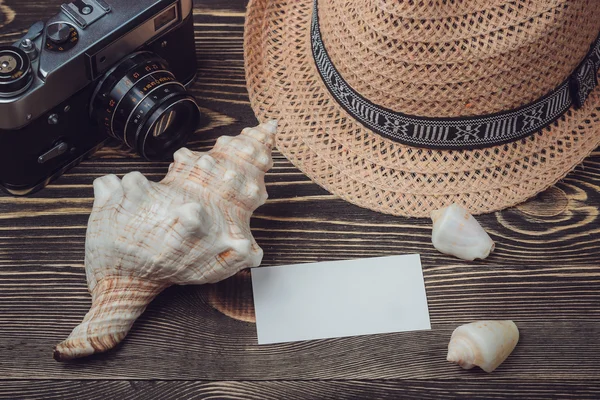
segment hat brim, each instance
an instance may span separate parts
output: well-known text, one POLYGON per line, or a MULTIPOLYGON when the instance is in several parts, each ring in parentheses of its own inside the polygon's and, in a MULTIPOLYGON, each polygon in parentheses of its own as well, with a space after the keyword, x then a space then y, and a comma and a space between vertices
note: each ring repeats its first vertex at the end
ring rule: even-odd
POLYGON ((337 103, 323 83, 312 58, 310 35, 313 0, 251 0, 248 6, 244 36, 244 52, 247 84, 252 108, 261 122, 271 119, 278 119, 277 147, 291 162, 316 183, 328 191, 356 205, 389 214, 419 217, 429 216, 432 210, 454 203, 464 206, 474 214, 488 213, 518 204, 553 185, 587 157, 600 143, 600 89, 596 88, 580 110, 571 110, 551 126, 522 140, 490 148, 470 150, 431 150, 403 145, 374 133, 355 120, 337 103))

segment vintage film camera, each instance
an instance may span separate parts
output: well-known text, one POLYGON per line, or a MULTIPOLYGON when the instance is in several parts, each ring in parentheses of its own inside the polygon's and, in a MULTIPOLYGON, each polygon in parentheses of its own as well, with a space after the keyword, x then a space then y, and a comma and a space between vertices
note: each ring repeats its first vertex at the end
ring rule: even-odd
POLYGON ((0 187, 15 195, 24 195, 39 189, 103 145, 108 137, 116 137, 148 160, 167 158, 184 144, 200 123, 202 117, 193 96, 186 91, 186 86, 194 81, 196 69, 192 0, 75 0, 61 6, 60 12, 47 21, 34 24, 25 36, 11 46, 0 46, 0 187))

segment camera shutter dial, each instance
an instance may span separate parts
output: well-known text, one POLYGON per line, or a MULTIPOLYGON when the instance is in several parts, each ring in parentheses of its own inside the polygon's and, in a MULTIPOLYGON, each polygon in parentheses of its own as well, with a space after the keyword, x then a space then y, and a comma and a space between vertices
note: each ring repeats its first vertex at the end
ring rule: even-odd
POLYGON ((52 43, 59 45, 65 43, 69 39, 70 35, 70 30, 71 26, 67 24, 63 23, 55 23, 48 26, 47 31, 47 37, 52 43))
POLYGON ((52 51, 64 51, 73 47, 78 42, 78 33, 75 27, 67 23, 57 22, 49 25, 46 29, 46 49, 52 51))

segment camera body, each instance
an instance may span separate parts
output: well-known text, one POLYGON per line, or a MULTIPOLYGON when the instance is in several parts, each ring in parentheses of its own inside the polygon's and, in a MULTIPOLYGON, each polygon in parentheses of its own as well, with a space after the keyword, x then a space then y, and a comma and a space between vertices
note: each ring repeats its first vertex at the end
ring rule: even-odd
POLYGON ((0 46, 0 186, 13 195, 24 195, 38 190, 102 146, 110 136, 120 139, 147 159, 159 159, 167 157, 184 144, 200 123, 200 113, 194 99, 185 88, 195 79, 196 69, 192 0, 75 0, 61 6, 61 11, 47 21, 34 24, 23 38, 11 46, 0 46))

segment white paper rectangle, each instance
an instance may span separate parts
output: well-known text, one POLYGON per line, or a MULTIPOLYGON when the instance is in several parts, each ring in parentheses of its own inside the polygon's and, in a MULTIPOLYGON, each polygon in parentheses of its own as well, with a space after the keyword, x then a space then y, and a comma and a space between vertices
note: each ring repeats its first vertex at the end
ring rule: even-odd
POLYGON ((264 344, 359 335, 431 329, 421 264, 419 254, 398 256, 271 267, 254 268, 251 273, 259 344, 264 344))

